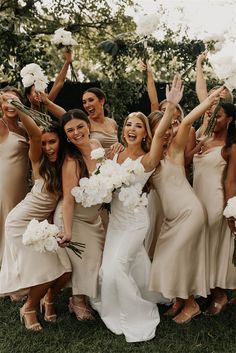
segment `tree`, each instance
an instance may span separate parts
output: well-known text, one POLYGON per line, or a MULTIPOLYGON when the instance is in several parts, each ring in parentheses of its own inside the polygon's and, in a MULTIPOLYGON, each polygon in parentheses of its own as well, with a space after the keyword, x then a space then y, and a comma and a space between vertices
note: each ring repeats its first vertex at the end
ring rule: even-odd
POLYGON ((93 59, 97 51, 97 44, 106 36, 111 34, 115 35, 121 31, 127 31, 132 22, 131 18, 125 15, 125 7, 133 4, 133 0, 117 0, 115 13, 107 0, 101 0, 98 5, 96 0, 54 0, 49 8, 45 6, 43 0, 2 0, 0 4, 0 48, 1 52, 0 65, 1 70, 0 74, 1 80, 5 80, 12 84, 19 82, 19 73, 22 67, 31 62, 36 62, 52 77, 57 72, 60 61, 57 49, 52 47, 50 43, 50 37, 56 29, 63 27, 67 30, 73 32, 79 44, 76 55, 79 58, 82 51, 84 60, 93 59))

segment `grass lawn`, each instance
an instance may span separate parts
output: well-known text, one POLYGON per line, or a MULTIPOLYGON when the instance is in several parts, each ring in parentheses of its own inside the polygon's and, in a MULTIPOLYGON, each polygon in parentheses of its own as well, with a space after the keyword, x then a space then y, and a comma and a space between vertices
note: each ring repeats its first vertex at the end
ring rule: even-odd
MULTIPOLYGON (((70 315, 67 309, 68 298, 70 294, 69 290, 65 290, 56 303, 56 308, 59 315, 57 323, 51 324, 44 322, 40 314, 39 318, 45 329, 41 332, 36 333, 28 331, 20 324, 19 315, 19 309, 23 303, 12 303, 8 298, 0 299, 0 353, 114 353, 124 353, 128 352, 137 353, 206 353, 236 353, 236 305, 232 305, 223 313, 216 317, 211 318, 207 318, 201 315, 192 320, 189 324, 183 325, 177 325, 169 318, 161 317, 161 322, 157 329, 155 339, 148 342, 131 344, 126 343, 124 336, 117 336, 113 334, 107 329, 98 316, 95 321, 85 322, 81 322, 76 320, 75 316, 70 315)), ((160 308, 161 313, 164 308, 160 308)))

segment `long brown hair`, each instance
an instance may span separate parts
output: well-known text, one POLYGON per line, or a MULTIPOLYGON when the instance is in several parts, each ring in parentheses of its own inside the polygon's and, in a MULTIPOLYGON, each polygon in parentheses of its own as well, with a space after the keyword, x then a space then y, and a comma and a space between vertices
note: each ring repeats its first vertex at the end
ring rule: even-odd
MULTIPOLYGON (((61 146, 59 148, 57 160, 55 162, 51 162, 43 152, 42 155, 40 162, 39 168, 39 172, 40 176, 44 179, 45 184, 44 184, 47 191, 56 195, 60 196, 62 195, 62 191, 61 168, 61 163, 62 159, 61 146)), ((55 122, 57 121, 52 121, 47 129, 48 130, 43 130, 42 134, 49 132, 49 133, 53 133, 57 134, 60 139, 60 128, 59 123, 55 122)))

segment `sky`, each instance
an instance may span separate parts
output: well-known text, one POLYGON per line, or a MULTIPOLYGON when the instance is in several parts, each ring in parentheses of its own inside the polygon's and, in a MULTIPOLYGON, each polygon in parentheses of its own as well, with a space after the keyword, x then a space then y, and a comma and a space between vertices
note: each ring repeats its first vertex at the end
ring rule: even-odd
POLYGON ((158 8, 161 4, 167 11, 166 16, 161 18, 161 23, 164 22, 168 24, 174 31, 178 30, 180 22, 189 25, 189 36, 197 39, 201 39, 207 35, 215 35, 222 34, 227 32, 230 37, 236 38, 236 0, 136 0, 140 5, 140 11, 136 14, 130 10, 136 21, 145 13, 149 14, 152 13, 158 13, 158 8))

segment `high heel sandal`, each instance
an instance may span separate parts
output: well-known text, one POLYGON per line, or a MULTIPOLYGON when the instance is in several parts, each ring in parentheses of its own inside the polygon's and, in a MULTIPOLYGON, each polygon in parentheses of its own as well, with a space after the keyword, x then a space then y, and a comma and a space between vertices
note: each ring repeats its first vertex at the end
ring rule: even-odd
POLYGON ((41 331, 43 329, 39 322, 36 322, 32 324, 31 325, 27 323, 26 316, 27 315, 35 314, 36 312, 36 310, 34 310, 26 311, 25 306, 24 304, 22 308, 20 308, 20 319, 21 323, 24 323, 26 329, 37 332, 37 331, 41 331))
POLYGON ((45 297, 40 300, 40 312, 43 313, 44 311, 44 320, 47 322, 55 323, 57 319, 57 315, 55 314, 47 315, 46 312, 46 306, 51 306, 55 304, 52 302, 47 302, 45 298, 45 297))
POLYGON ((70 313, 74 313, 79 321, 87 321, 94 320, 94 317, 91 312, 90 309, 85 306, 85 303, 83 306, 77 305, 73 303, 73 299, 71 296, 69 299, 69 306, 68 304, 69 311, 70 313))

